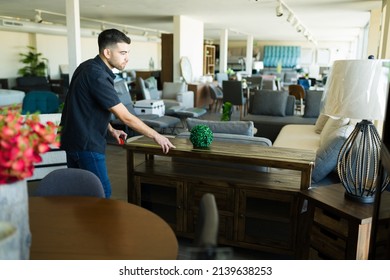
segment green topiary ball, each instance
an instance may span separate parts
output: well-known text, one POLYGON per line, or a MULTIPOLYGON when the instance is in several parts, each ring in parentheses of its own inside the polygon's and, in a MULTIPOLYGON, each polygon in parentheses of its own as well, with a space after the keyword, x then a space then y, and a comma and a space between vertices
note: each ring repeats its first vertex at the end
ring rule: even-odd
POLYGON ((213 140, 213 133, 210 128, 206 125, 196 125, 191 129, 190 134, 190 140, 194 147, 197 148, 205 148, 209 147, 213 140))

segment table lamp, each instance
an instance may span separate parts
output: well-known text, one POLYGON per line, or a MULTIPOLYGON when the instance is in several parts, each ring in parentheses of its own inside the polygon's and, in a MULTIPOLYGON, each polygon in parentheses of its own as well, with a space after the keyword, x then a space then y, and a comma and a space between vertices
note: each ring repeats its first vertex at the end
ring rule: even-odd
POLYGON ((259 71, 265 68, 264 67, 263 61, 253 61, 253 69, 255 69, 257 73, 261 72, 259 71))
POLYGON ((375 197, 375 193, 379 188, 381 192, 387 185, 389 180, 383 180, 384 185, 378 187, 378 180, 380 165, 380 149, 381 143, 380 136, 372 121, 384 119, 388 90, 388 61, 380 60, 341 60, 335 61, 333 65, 325 87, 325 100, 323 113, 327 115, 338 117, 344 117, 361 120, 356 125, 350 136, 346 140, 339 153, 338 157, 337 170, 342 184, 346 190, 345 197, 362 203, 372 203, 375 197))

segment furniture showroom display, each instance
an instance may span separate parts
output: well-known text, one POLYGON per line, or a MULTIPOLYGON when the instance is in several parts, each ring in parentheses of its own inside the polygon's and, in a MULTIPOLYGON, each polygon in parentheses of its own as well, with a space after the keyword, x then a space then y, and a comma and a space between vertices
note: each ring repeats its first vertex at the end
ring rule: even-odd
POLYGON ((141 137, 133 141, 129 141, 123 146, 127 151, 128 193, 128 201, 153 211, 169 223, 178 236, 193 238, 198 212, 199 201, 203 194, 209 192, 215 195, 220 215, 219 243, 297 257, 299 253, 298 240, 300 230, 299 219, 302 207, 299 198, 299 192, 309 188, 311 183, 311 174, 316 154, 309 151, 303 151, 269 147, 258 145, 214 141, 208 149, 194 149, 189 139, 175 138, 171 139, 176 148, 164 154, 159 146, 150 139, 141 137))
POLYGON ((30 227, 32 235, 32 243, 30 253, 31 259, 50 260, 105 260, 109 259, 116 260, 122 259, 129 260, 137 260, 176 259, 178 254, 178 243, 174 233, 167 223, 151 212, 138 206, 121 201, 92 197, 85 197, 66 196, 62 197, 29 197, 29 210, 30 227))

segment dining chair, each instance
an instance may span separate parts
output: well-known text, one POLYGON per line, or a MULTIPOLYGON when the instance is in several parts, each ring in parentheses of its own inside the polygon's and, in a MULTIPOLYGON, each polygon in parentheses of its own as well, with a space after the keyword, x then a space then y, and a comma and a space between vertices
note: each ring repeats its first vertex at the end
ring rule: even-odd
POLYGON ((296 100, 296 105, 295 107, 296 111, 303 115, 304 107, 305 89, 300 85, 296 85, 292 84, 294 85, 289 85, 288 90, 290 95, 291 95, 295 96, 296 100))
POLYGON ((262 89, 263 81, 263 77, 261 76, 251 76, 246 78, 248 86, 249 86, 251 90, 260 90, 262 89))
POLYGON ((297 84, 303 86, 303 87, 305 90, 309 90, 310 88, 310 80, 305 78, 300 78, 297 80, 297 84))
POLYGON ((59 103, 59 98, 54 92, 48 91, 30 91, 24 96, 22 104, 22 114, 26 114, 28 113, 32 114, 38 112, 42 114, 54 113, 58 113, 59 109, 60 101, 59 103))
POLYGON ((247 103, 248 105, 247 99, 244 95, 244 90, 242 86, 242 81, 230 80, 228 81, 223 81, 222 92, 223 90, 223 103, 228 102, 232 103, 232 105, 237 106, 240 108, 240 118, 241 120, 246 113, 247 111, 247 103))
POLYGON ((211 110, 215 112, 219 112, 222 107, 223 101, 223 93, 222 89, 218 86, 217 86, 210 84, 209 86, 211 98, 212 98, 213 102, 211 105, 211 110))
POLYGON ((94 197, 105 198, 104 190, 101 182, 99 178, 93 173, 87 170, 75 168, 61 168, 53 171, 46 175, 39 183, 34 193, 34 196, 90 196, 94 197))

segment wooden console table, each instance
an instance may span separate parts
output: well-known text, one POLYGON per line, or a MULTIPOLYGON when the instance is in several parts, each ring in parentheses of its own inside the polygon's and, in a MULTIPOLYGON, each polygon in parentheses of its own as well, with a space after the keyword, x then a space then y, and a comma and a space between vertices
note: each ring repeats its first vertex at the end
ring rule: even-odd
MULTIPOLYGON (((319 259, 368 259, 370 246, 373 211, 373 204, 365 204, 359 203, 349 200, 344 197, 345 190, 341 184, 319 187, 313 189, 302 191, 302 197, 308 201, 308 210, 306 238, 307 242, 302 257, 304 259, 310 258, 319 259)), ((381 210, 378 225, 385 224, 383 228, 379 227, 378 231, 389 231, 390 209, 390 192, 384 192, 383 197, 385 202, 386 208, 381 210)), ((383 246, 383 242, 387 248, 389 240, 381 240, 377 239, 377 247, 383 246)))
POLYGON ((123 145, 127 151, 128 201, 142 206, 156 213, 171 225, 177 235, 193 238, 197 219, 199 201, 203 194, 209 192, 215 195, 220 215, 219 236, 219 243, 229 245, 255 249, 267 252, 296 256, 297 244, 298 219, 300 214, 299 191, 309 188, 312 169, 315 157, 315 153, 303 151, 243 144, 236 144, 214 141, 209 149, 194 149, 189 140, 173 138, 172 142, 176 147, 167 154, 163 154, 161 148, 145 136, 123 145))

